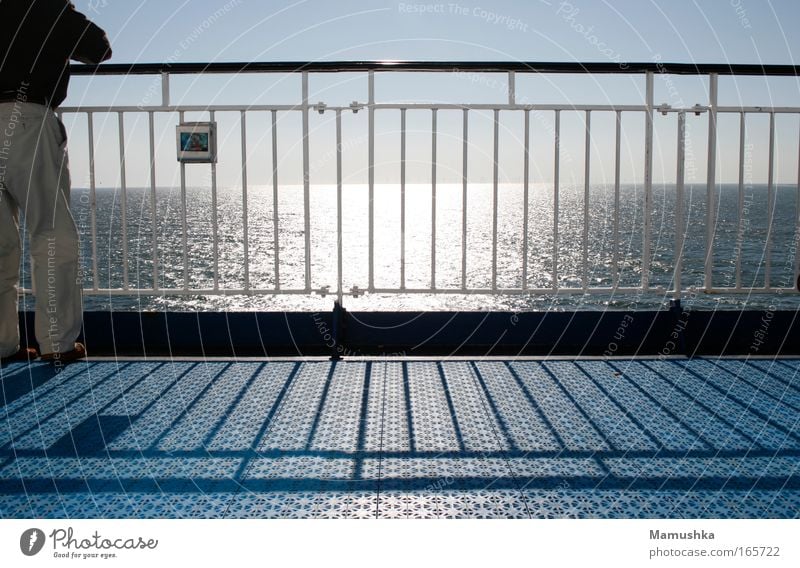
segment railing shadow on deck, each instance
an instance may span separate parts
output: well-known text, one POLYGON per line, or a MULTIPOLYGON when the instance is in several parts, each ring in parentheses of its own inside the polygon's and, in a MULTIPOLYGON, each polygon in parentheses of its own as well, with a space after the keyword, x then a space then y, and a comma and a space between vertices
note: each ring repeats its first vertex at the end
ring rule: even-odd
POLYGON ((154 493, 164 496, 190 494, 243 494, 269 492, 350 492, 375 493, 505 490, 524 493, 534 491, 715 492, 721 500, 728 493, 768 491, 800 500, 800 435, 800 389, 797 362, 741 363, 738 376, 711 360, 684 361, 643 361, 457 362, 265 363, 80 363, 57 373, 49 364, 19 365, 2 369, 4 427, 0 441, 0 495, 154 493))

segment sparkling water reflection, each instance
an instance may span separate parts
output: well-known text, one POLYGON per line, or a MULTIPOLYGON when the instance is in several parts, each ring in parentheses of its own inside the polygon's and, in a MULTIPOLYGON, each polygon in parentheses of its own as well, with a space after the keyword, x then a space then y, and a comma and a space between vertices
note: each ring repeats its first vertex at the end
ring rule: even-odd
MULTIPOLYGON (((330 309, 331 297, 256 295, 185 297, 140 294, 135 289, 154 287, 153 230, 157 238, 158 288, 213 288, 215 271, 211 189, 194 187, 186 189, 186 275, 185 279, 181 189, 158 188, 154 221, 149 188, 127 189, 126 214, 128 261, 124 263, 122 191, 98 189, 96 224, 97 274, 93 272, 90 197, 88 189, 73 190, 73 211, 82 236, 83 279, 85 287, 111 288, 123 287, 126 267, 131 296, 86 296, 86 310, 259 310, 330 309)), ((498 310, 648 308, 662 306, 669 298, 663 293, 628 295, 459 295, 462 280, 462 185, 438 184, 436 191, 436 288, 453 289, 453 294, 362 295, 345 301, 351 309, 428 310, 494 309, 498 310)), ((767 232, 767 186, 747 186, 740 224, 738 186, 723 185, 720 194, 714 258, 714 285, 735 286, 737 241, 742 241, 742 286, 763 286, 767 232)), ((493 260, 493 192, 491 184, 470 184, 466 210, 466 288, 492 288, 493 260)), ((430 288, 432 281, 431 225, 433 209, 430 184, 406 186, 405 287, 430 288)), ((523 280, 523 187, 517 184, 501 184, 497 197, 497 288, 520 288, 523 280)), ((401 190, 399 184, 375 186, 375 287, 401 287, 401 190)), ((311 187, 311 287, 337 289, 336 187, 330 184, 311 187)), ((586 275, 589 287, 612 287, 615 252, 613 186, 595 185, 590 190, 586 275)), ((559 195, 557 280, 560 288, 581 289, 584 270, 584 187, 562 186, 559 195)), ((220 188, 217 199, 219 288, 233 290, 245 287, 245 255, 241 188, 220 188)), ((368 288, 368 186, 348 185, 343 188, 343 289, 368 288)), ((282 186, 278 194, 280 288, 304 288, 305 267, 304 207, 302 186, 282 186)), ((276 287, 272 187, 249 187, 248 191, 249 281, 252 288, 276 287)), ((527 282, 529 288, 547 288, 553 285, 553 185, 539 184, 530 187, 527 282)), ((620 286, 639 286, 642 273, 643 187, 627 184, 621 188, 617 248, 620 286)), ((658 185, 653 189, 651 285, 669 289, 673 275, 675 236, 675 185, 658 185)), ((772 286, 793 287, 794 276, 792 244, 797 208, 797 186, 777 186, 772 240, 772 286)), ((703 285, 705 230, 705 186, 686 187, 686 233, 683 280, 684 288, 703 285)), ((698 297, 689 291, 687 301, 702 307, 774 307, 797 309, 796 295, 698 297)), ((29 270, 26 265, 24 284, 29 284, 29 270)))

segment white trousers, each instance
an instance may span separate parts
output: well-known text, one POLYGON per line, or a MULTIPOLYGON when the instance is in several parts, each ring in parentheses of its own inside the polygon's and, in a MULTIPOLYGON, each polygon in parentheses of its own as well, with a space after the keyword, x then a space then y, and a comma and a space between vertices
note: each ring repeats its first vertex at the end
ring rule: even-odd
POLYGON ((35 332, 41 354, 62 353, 72 350, 82 325, 82 302, 79 278, 79 236, 69 205, 70 183, 66 146, 66 130, 51 109, 34 103, 0 103, 0 356, 5 357, 14 354, 21 346, 18 319, 18 291, 21 250, 19 227, 19 211, 23 210, 30 243, 33 291, 36 298, 35 332))

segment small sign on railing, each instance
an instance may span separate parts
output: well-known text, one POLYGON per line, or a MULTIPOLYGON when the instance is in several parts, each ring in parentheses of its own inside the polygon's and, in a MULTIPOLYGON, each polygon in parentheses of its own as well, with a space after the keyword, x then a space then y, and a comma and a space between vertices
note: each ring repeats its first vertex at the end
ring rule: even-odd
POLYGON ((180 163, 216 163, 217 157, 216 132, 216 122, 188 122, 177 125, 177 158, 180 163))

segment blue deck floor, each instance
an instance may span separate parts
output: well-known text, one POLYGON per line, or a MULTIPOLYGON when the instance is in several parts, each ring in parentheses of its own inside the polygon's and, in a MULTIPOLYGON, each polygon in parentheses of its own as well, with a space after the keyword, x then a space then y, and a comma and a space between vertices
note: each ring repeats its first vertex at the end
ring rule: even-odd
POLYGON ((8 365, 0 370, 3 396, 0 418, 0 516, 7 518, 293 518, 304 517, 407 518, 800 518, 800 360, 633 360, 624 361, 572 360, 557 361, 225 362, 92 361, 71 365, 58 374, 46 363, 8 365))

